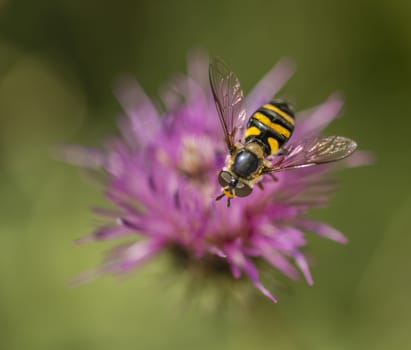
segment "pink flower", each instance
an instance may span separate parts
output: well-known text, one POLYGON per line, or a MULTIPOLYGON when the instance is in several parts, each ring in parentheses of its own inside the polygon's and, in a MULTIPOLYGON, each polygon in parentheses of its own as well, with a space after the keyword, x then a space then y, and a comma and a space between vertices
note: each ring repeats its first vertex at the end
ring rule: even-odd
MULTIPOLYGON (((352 165, 361 165, 367 163, 367 154, 359 152, 348 159, 336 163, 294 170, 276 174, 278 181, 273 181, 268 175, 264 181, 264 191, 256 187, 250 197, 234 199, 230 208, 223 203, 214 200, 220 189, 217 179, 218 172, 223 166, 226 152, 222 133, 208 80, 208 58, 197 55, 189 60, 188 76, 176 76, 162 94, 165 111, 160 110, 144 93, 136 82, 127 79, 116 92, 126 114, 119 121, 121 136, 110 140, 103 149, 90 149, 74 146, 66 148, 64 158, 81 166, 101 169, 106 175, 106 194, 117 210, 98 210, 99 214, 107 218, 108 223, 80 241, 110 240, 125 236, 133 237, 133 242, 113 248, 97 272, 123 273, 138 267, 162 251, 168 250, 194 264, 198 263, 212 271, 226 267, 236 279, 243 275, 249 278, 255 287, 272 300, 277 300, 260 282, 257 262, 264 261, 290 278, 297 279, 300 271, 310 286, 313 282, 304 250, 306 244, 305 232, 310 231, 340 243, 347 243, 345 236, 327 224, 309 219, 307 215, 310 209, 327 205, 330 193, 336 184, 327 177, 334 170, 352 165)), ((308 111, 297 113, 295 130, 290 143, 300 139, 305 135, 318 135, 338 114, 342 106, 341 97, 333 95, 320 105, 308 111)), ((246 100, 248 115, 272 98, 292 74, 292 67, 286 62, 279 62, 258 84, 246 100)))

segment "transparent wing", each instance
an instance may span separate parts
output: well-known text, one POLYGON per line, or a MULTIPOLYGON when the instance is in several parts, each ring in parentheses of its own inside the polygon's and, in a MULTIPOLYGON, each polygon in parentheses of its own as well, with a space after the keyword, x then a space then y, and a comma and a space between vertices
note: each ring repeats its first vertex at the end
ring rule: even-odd
POLYGON ((244 95, 239 80, 233 71, 219 58, 214 58, 209 67, 209 76, 211 88, 216 105, 219 117, 225 136, 225 141, 230 152, 234 150, 234 146, 237 133, 242 129, 246 115, 244 103, 244 95))
POLYGON ((301 168, 321 164, 337 161, 347 157, 353 153, 356 149, 357 145, 354 141, 344 137, 338 136, 328 136, 326 137, 316 137, 305 139, 295 144, 284 147, 282 151, 286 156, 280 158, 278 162, 274 163, 272 167, 265 170, 264 173, 269 173, 291 169, 301 168))

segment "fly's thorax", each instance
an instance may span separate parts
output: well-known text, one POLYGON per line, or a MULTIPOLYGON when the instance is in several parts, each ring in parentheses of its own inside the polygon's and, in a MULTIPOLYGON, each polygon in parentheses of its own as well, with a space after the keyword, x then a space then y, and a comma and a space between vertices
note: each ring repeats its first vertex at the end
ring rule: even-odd
POLYGON ((263 159, 264 157, 264 152, 263 147, 260 143, 256 142, 248 142, 244 147, 245 149, 251 152, 256 155, 259 159, 263 159))
POLYGON ((245 149, 236 154, 232 166, 232 171, 238 176, 242 178, 248 178, 258 171, 260 162, 257 156, 253 153, 245 149))
POLYGON ((235 153, 232 154, 230 158, 226 164, 226 168, 230 170, 236 177, 243 179, 251 179, 260 174, 263 166, 264 154, 262 147, 257 143, 249 143, 244 146, 238 148, 235 153))

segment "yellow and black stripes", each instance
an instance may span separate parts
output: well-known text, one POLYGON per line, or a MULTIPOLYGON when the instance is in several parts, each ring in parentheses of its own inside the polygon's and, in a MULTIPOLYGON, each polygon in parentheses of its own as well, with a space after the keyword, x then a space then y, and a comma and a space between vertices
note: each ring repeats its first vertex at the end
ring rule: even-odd
POLYGON ((245 134, 245 139, 246 143, 253 142, 257 142, 262 145, 266 157, 267 156, 276 153, 283 144, 288 141, 294 129, 294 115, 287 104, 283 102, 273 101, 266 104, 259 109, 250 117, 245 134))

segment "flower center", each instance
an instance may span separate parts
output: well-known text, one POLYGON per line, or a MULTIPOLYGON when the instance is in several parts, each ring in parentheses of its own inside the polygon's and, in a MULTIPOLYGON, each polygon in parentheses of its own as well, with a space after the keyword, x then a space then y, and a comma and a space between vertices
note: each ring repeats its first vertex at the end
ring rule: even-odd
POLYGON ((191 178, 198 179, 204 176, 209 170, 214 170, 214 148, 209 137, 189 135, 191 136, 185 136, 182 140, 180 151, 179 167, 181 171, 191 178))

